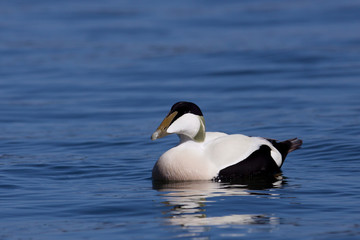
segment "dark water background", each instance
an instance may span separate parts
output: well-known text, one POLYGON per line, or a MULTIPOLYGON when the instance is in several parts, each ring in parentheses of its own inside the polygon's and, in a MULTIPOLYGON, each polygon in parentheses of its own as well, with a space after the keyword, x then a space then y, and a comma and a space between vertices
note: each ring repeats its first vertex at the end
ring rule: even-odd
POLYGON ((358 239, 360 235, 360 40, 360 1, 354 1, 168 1, 85 1, 5 0, 0 2, 0 239, 315 239, 358 239), (205 182, 152 186, 151 169, 160 154, 178 142, 175 135, 151 143, 150 136, 174 102, 180 100, 194 101, 202 108, 209 131, 220 131, 284 139, 298 136, 304 140, 303 148, 289 155, 283 167, 283 179, 270 186, 254 187, 205 182))

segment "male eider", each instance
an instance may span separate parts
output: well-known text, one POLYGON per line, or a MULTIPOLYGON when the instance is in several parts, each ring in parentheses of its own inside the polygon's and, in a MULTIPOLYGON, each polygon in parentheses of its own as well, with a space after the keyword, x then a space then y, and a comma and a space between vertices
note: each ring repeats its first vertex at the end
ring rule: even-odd
POLYGON ((288 153, 298 149, 302 144, 302 140, 295 138, 280 142, 272 139, 268 139, 260 137, 251 137, 240 134, 229 135, 221 132, 205 132, 205 123, 203 115, 200 109, 196 104, 189 102, 178 102, 172 106, 171 110, 151 137, 154 140, 175 133, 180 137, 180 143, 175 147, 170 149, 160 156, 153 169, 152 174, 153 180, 158 181, 177 181, 200 180, 209 180, 228 181, 232 179, 257 176, 264 174, 275 174, 280 172, 280 169, 288 153))

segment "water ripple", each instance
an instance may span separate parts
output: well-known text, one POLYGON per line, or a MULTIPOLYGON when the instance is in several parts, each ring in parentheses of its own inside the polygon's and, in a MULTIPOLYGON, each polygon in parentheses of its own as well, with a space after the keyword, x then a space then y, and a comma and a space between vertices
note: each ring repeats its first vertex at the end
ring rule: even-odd
POLYGON ((116 238, 141 239, 206 239, 210 238, 299 239, 356 239, 358 233, 360 189, 358 185, 359 167, 360 102, 359 93, 359 35, 357 31, 359 19, 359 4, 355 1, 328 1, 324 5, 308 1, 287 2, 261 1, 234 1, 205 4, 201 1, 176 2, 164 1, 134 5, 131 1, 89 1, 85 4, 72 1, 0 1, 1 54, 0 89, 0 202, 1 206, 0 239, 84 239, 116 238), (150 136, 174 102, 181 100, 195 101, 203 110, 208 130, 284 139, 298 137, 304 140, 303 148, 289 154, 282 169, 281 180, 229 184, 209 182, 162 184, 152 184, 151 170, 156 160, 165 151, 178 143, 175 135, 151 143, 150 136))

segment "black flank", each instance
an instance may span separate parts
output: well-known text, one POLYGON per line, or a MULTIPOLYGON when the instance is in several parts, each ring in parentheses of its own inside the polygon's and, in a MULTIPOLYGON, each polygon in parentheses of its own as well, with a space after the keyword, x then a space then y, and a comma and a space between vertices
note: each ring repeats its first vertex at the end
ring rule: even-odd
POLYGON ((218 176, 215 180, 219 181, 232 181, 237 179, 253 177, 261 175, 273 175, 280 172, 280 169, 272 158, 270 152, 271 151, 270 146, 262 145, 259 149, 252 153, 249 157, 242 161, 238 163, 221 170, 218 176))

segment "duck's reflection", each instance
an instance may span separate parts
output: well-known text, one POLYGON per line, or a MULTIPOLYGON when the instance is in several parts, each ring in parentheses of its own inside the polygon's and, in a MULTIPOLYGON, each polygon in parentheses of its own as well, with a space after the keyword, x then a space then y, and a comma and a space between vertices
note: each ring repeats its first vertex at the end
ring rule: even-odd
MULTIPOLYGON (((207 211, 208 206, 215 205, 219 202, 224 201, 227 197, 234 196, 248 196, 255 195, 266 198, 274 198, 279 197, 276 191, 271 191, 272 189, 282 187, 284 183, 283 176, 277 176, 273 181, 269 182, 268 181, 251 185, 242 183, 233 184, 221 183, 209 181, 183 182, 167 183, 153 183, 153 188, 159 191, 160 195, 164 200, 162 203, 171 207, 163 214, 167 215, 165 219, 168 224, 186 227, 213 226, 240 225, 265 224, 274 225, 279 224, 279 219, 275 216, 271 214, 239 214, 239 210, 234 205, 234 211, 231 211, 231 206, 227 206, 225 213, 233 212, 230 214, 224 214, 220 216, 210 217, 207 211)), ((218 211, 215 215, 219 215, 218 211)))

